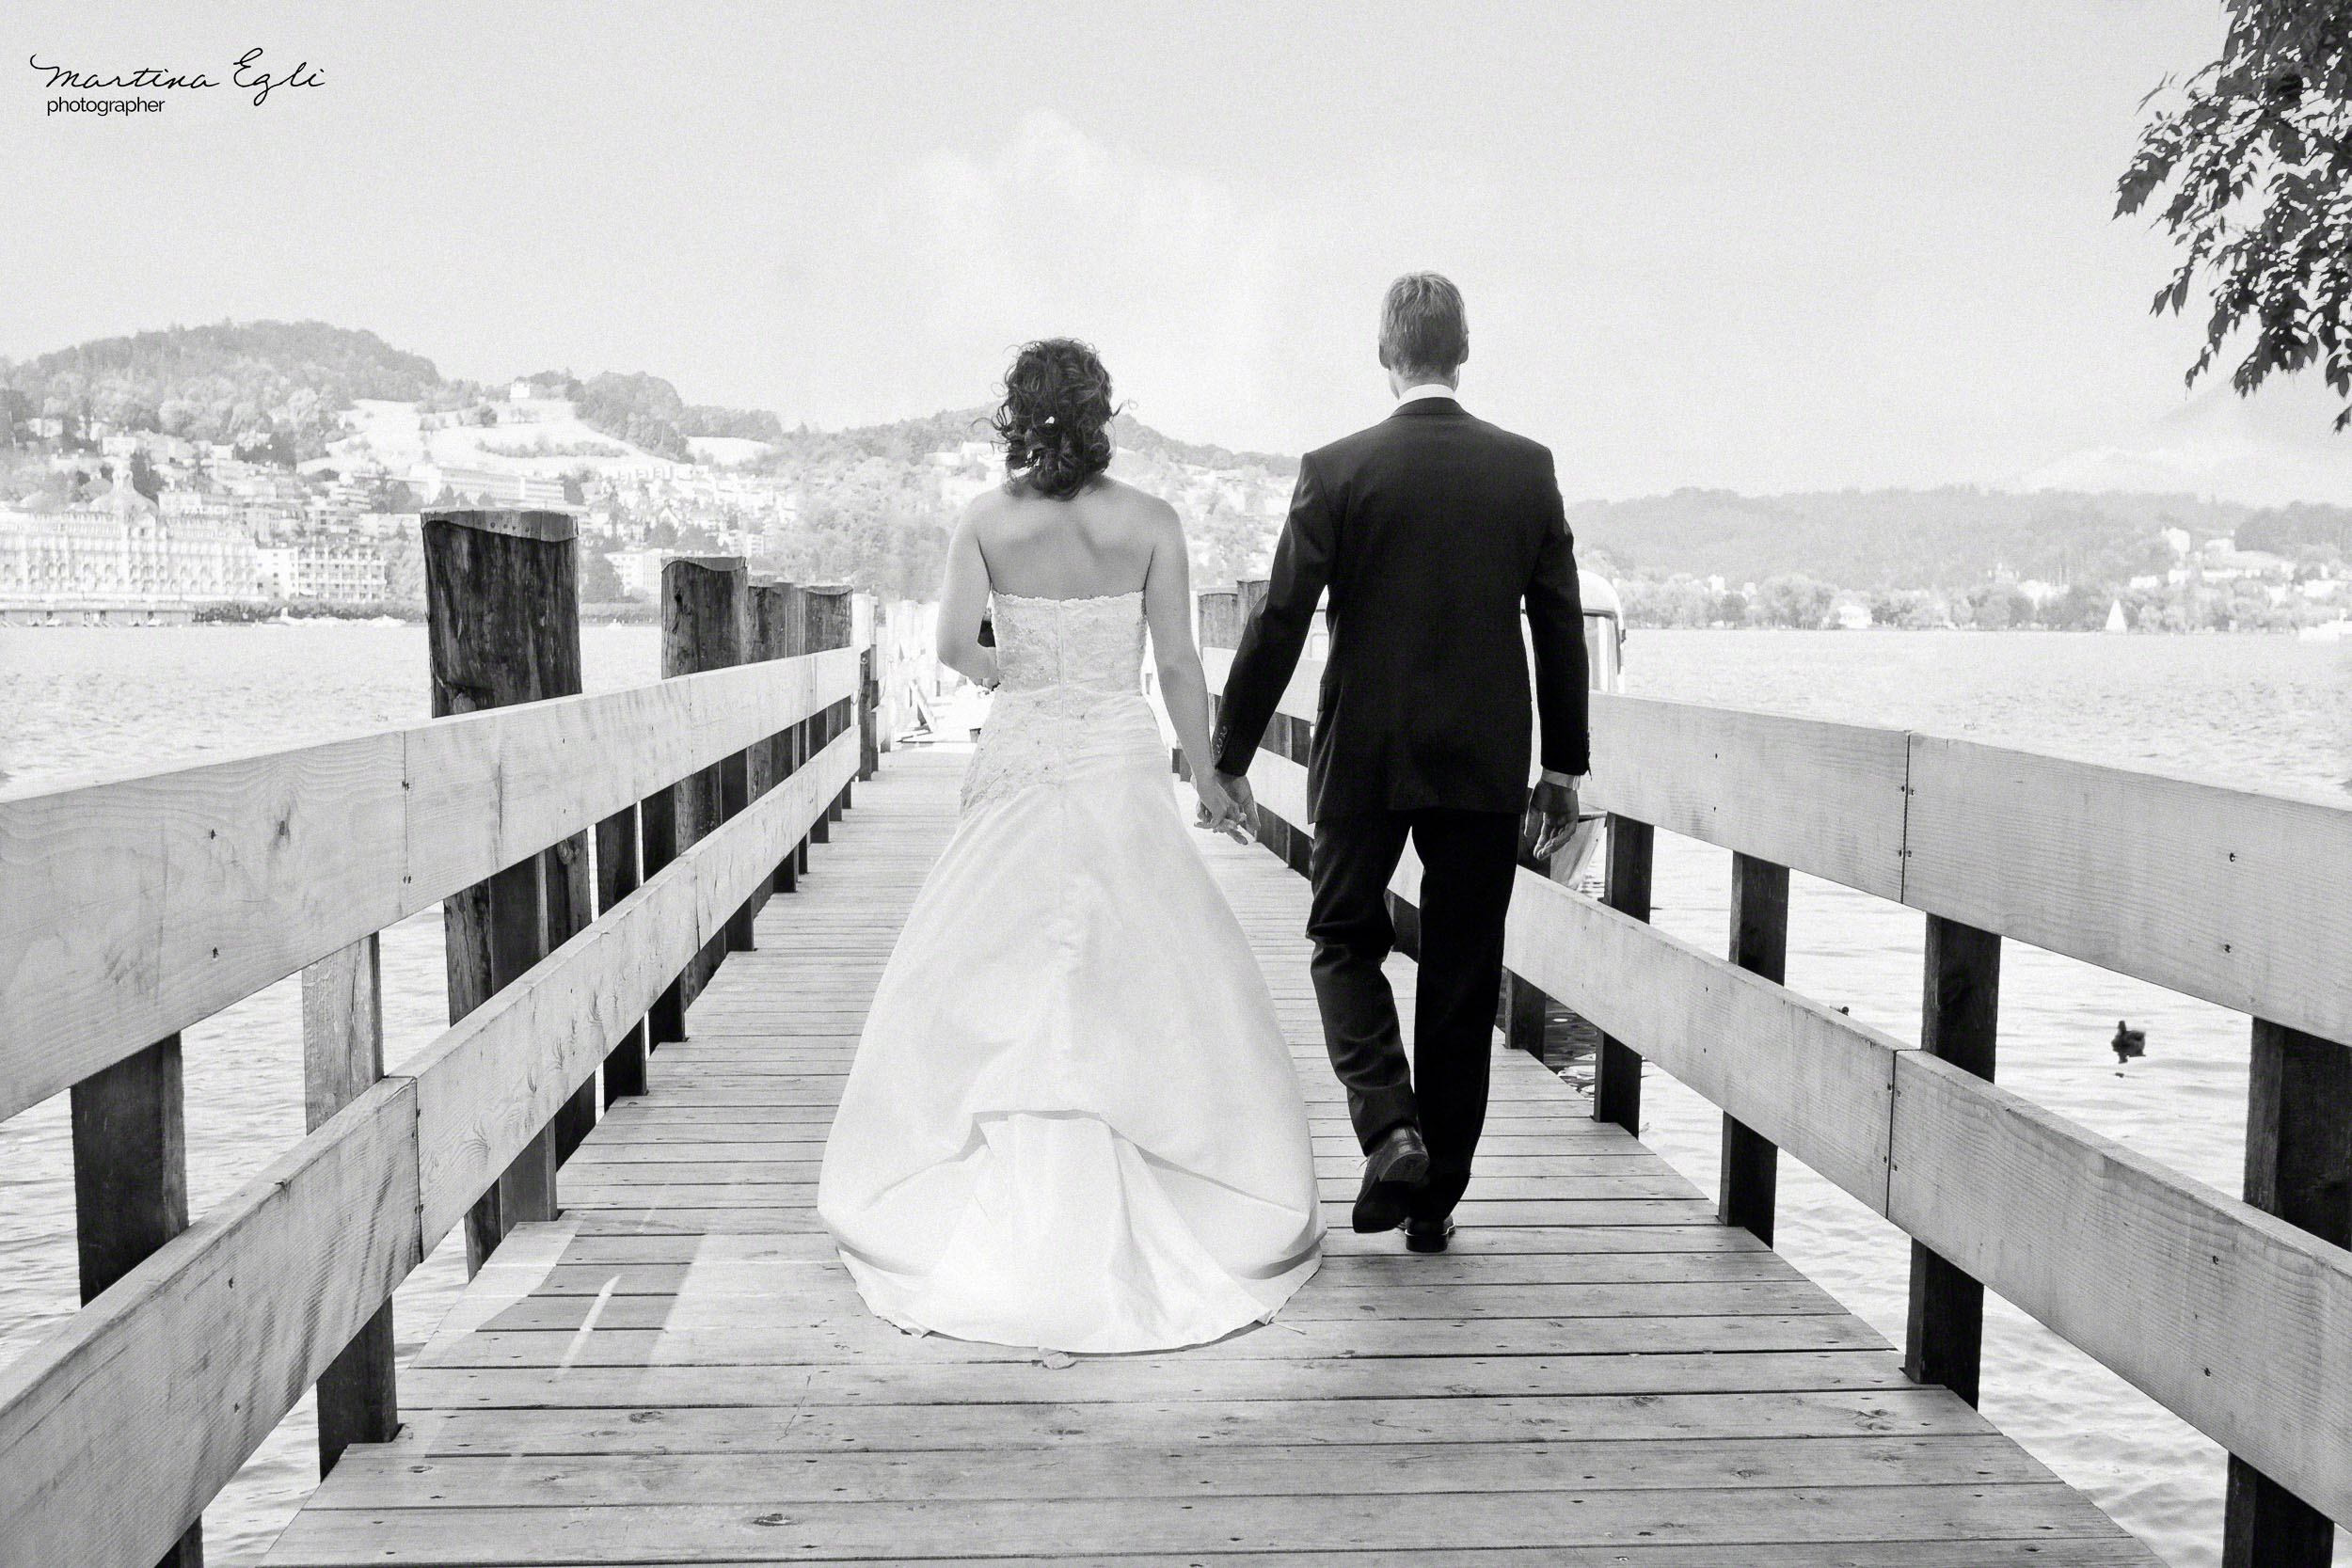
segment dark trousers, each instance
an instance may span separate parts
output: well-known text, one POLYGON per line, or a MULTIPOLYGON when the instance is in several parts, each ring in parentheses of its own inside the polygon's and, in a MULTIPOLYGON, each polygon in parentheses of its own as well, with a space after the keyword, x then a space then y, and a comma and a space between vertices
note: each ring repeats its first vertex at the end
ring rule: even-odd
POLYGON ((1515 875, 1521 819, 1514 814, 1433 809, 1357 813, 1316 823, 1311 858, 1312 974, 1333 1069, 1346 1089, 1354 1130, 1367 1151, 1399 1123, 1416 1123, 1431 1155, 1430 1183, 1413 1212, 1428 1218, 1449 1213, 1462 1196, 1485 1117, 1502 959, 1504 924, 1515 875), (1396 939, 1384 894, 1409 834, 1423 867, 1414 1053, 1409 1071, 1395 999, 1381 967, 1396 939))

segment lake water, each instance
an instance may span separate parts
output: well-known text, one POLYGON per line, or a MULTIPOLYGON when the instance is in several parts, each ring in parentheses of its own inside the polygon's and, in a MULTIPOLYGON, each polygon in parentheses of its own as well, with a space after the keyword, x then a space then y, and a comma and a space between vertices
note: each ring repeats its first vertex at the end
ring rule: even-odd
MULTIPOLYGON (((1627 650, 1629 691, 1916 729, 2352 802, 2352 647, 2258 637, 2113 637, 2042 633, 1633 632, 1627 650)), ((0 788, 38 787, 176 766, 417 721, 428 711, 424 640, 421 627, 318 624, 237 627, 0 630, 0 788)), ((2010 942, 2004 955, 2000 1077, 2019 1092, 2228 1192, 2237 1190, 2242 1154, 2248 1027, 2242 1017, 2010 942), (2106 1043, 2120 1018, 2148 1031, 2148 1056, 2120 1069, 2106 1043)), ((2216 1448, 2001 1302, 1988 1301, 1983 1403, 1987 1415, 2180 1568, 2217 1562, 2223 1465, 2216 1448)), ((217 1201, 303 1134, 298 990, 289 981, 185 1033, 190 1202, 197 1211, 217 1201)), ((0 1126, 0 1361, 75 1307, 70 1148, 63 1096, 0 1126)), ((1788 983, 1901 1038, 1916 1039, 1923 921, 1917 913, 1803 877, 1792 879, 1788 983)), ((1902 1235, 1791 1162, 1783 1162, 1778 1244, 1794 1262, 1899 1344, 1909 1248, 1902 1235)), ((306 1401, 207 1513, 208 1557, 219 1565, 253 1561, 315 1481, 315 1437, 306 1401)), ((445 1026, 440 921, 429 911, 384 933, 387 1061, 396 1067, 445 1026)), ((1729 855, 1661 833, 1653 916, 1663 929, 1720 950, 1727 930, 1729 855)), ((1645 1094, 1645 1137, 1711 1192, 1719 1121, 1714 1108, 1653 1071, 1645 1094)), ((402 1355, 420 1345, 463 1284, 462 1241, 443 1247, 400 1289, 395 1312, 402 1355)), ((657 674, 658 635, 652 627, 596 626, 584 630, 585 678, 591 690, 639 683, 657 674)))

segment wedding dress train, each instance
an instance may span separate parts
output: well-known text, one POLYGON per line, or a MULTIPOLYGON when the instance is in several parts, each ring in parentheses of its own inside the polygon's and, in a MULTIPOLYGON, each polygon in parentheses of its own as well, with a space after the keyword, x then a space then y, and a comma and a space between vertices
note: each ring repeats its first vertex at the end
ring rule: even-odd
POLYGON ((993 617, 1002 682, 965 780, 959 827, 919 894, 878 987, 825 1149, 817 1209, 871 1310, 902 1328, 1027 1347, 1099 1354, 1201 1343, 1271 1316, 1317 1267, 1322 1228, 1301 1092, 1257 962, 1177 810, 1165 743, 1138 684, 1144 632, 1141 594, 1044 600, 997 594, 993 617))

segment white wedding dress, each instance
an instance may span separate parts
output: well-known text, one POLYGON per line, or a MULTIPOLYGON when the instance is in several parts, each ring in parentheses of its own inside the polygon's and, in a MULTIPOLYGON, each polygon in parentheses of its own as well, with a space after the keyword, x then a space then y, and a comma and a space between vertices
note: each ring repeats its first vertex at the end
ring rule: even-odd
POLYGON ((996 594, 993 619, 1002 683, 965 779, 960 825, 920 891, 877 990, 824 1152, 817 1209, 869 1307, 904 1330, 1085 1354, 1199 1344, 1270 1317, 1317 1267, 1322 1230, 1304 1103, 1261 971, 1177 808, 1166 745, 1138 683, 1144 636, 1141 594, 1045 600, 996 594))

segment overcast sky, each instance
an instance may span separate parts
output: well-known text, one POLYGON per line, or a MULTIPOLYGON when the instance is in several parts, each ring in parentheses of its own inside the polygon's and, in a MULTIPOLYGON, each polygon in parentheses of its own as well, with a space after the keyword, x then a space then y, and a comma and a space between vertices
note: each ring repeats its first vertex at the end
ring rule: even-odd
POLYGON ((2210 58, 2222 26, 2214 0, 1994 0, 1740 3, 922 5, 133 5, 11 0, 0 16, 1 355, 20 358, 97 336, 231 317, 313 318, 373 330, 453 374, 493 379, 541 368, 655 371, 692 401, 775 408, 787 422, 840 426, 980 403, 1018 341, 1055 332, 1092 339, 1139 417, 1181 438, 1293 451, 1379 417, 1387 403, 1372 347, 1380 288, 1401 269, 1440 268, 1467 292, 1473 338, 1464 393, 1474 409, 1553 444, 1571 498, 1713 485, 1750 490, 1998 481, 2176 407, 2196 326, 2146 311, 2171 253, 2143 222, 2108 216, 2149 88, 2210 58), (122 119, 49 114, 40 62, 104 75, 149 64, 222 75, 253 46, 278 71, 310 61, 320 87, 167 93, 163 112, 122 119))

